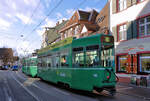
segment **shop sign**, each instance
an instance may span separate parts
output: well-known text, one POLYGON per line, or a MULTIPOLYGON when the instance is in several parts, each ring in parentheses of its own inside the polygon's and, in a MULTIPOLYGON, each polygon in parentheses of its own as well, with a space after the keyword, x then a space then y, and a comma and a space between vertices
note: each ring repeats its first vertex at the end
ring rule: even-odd
POLYGON ((135 53, 139 50, 134 49, 136 50, 132 50, 128 51, 128 54, 137 54, 135 53))
POLYGON ((132 47, 126 47, 122 48, 124 52, 127 52, 129 54, 136 54, 136 52, 138 52, 142 50, 144 50, 144 46, 142 45, 138 45, 140 46, 132 47))

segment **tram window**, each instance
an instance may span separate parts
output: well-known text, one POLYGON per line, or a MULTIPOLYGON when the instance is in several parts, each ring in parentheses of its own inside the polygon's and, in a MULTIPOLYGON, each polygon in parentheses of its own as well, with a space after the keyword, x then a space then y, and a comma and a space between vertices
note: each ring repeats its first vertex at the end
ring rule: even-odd
POLYGON ((74 53, 74 59, 73 63, 75 67, 83 67, 84 65, 84 53, 82 52, 78 52, 80 53, 74 53))
POLYGON ((36 62, 38 61, 34 60, 31 60, 30 66, 31 65, 32 66, 36 66, 36 62))
POLYGON ((113 50, 113 46, 111 45, 106 45, 102 47, 101 48, 101 65, 105 67, 113 66, 114 57, 113 50))
POLYGON ((54 56, 52 59, 53 67, 59 67, 60 65, 60 57, 58 56, 54 56))
POLYGON ((99 55, 98 51, 99 47, 98 45, 94 45, 90 46, 87 46, 86 49, 86 66, 89 66, 90 67, 99 65, 99 61, 100 63, 99 59, 99 55))
POLYGON ((59 67, 60 65, 60 57, 57 56, 56 59, 56 67, 59 67))
POLYGON ((38 62, 37 66, 40 67, 41 67, 41 63, 38 62))
POLYGON ((40 57, 38 60, 38 66, 41 67, 42 67, 42 62, 40 57))
POLYGON ((51 65, 52 61, 50 56, 48 56, 47 59, 47 67, 51 67, 51 65))
POLYGON ((51 67, 51 63, 48 63, 48 67, 51 67))
POLYGON ((87 51, 86 54, 86 66, 89 66, 90 67, 99 65, 99 59, 98 50, 93 50, 91 51, 87 51))
POLYGON ((61 66, 63 67, 64 66, 68 66, 68 60, 67 62, 68 58, 67 60, 67 55, 63 55, 62 57, 61 55, 61 66))
POLYGON ((45 58, 42 62, 43 66, 44 69, 46 67, 46 63, 45 58))
POLYGON ((46 58, 44 56, 41 60, 42 66, 43 68, 47 67, 46 58))

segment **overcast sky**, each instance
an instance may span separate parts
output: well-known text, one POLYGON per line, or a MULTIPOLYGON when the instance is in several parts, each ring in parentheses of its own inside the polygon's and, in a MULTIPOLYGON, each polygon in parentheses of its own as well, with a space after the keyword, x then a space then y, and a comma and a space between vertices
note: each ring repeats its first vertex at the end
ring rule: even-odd
POLYGON ((75 9, 81 9, 87 11, 91 10, 93 8, 97 10, 99 13, 102 8, 103 8, 107 1, 108 0, 63 0, 62 2, 38 28, 34 31, 33 30, 46 16, 55 6, 60 0, 12 0, 0 0, 0 47, 7 47, 11 48, 16 49, 19 54, 24 54, 25 51, 30 52, 41 47, 41 36, 44 30, 44 26, 50 27, 55 26, 55 25, 57 21, 61 21, 63 19, 69 19, 72 15, 75 9), (78 6, 79 4, 84 1, 85 1, 79 8, 78 6))

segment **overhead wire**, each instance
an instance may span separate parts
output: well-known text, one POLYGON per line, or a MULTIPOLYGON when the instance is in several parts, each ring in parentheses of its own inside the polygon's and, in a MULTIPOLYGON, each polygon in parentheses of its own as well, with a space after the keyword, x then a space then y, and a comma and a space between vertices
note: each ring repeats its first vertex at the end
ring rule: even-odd
MULTIPOLYGON (((20 33, 20 35, 16 40, 16 44, 18 40, 22 37, 23 37, 23 34, 22 34, 31 20, 35 13, 39 8, 41 3, 41 0, 39 0, 39 1, 36 6, 33 10, 31 15, 27 22, 22 29, 20 33)), ((21 44, 16 45, 19 46, 21 44)))
MULTIPOLYGON (((78 4, 77 7, 74 8, 73 11, 78 10, 80 6, 81 7, 87 0, 84 0, 78 4)), ((53 31, 54 32, 56 29, 53 30, 53 31)), ((34 42, 35 42, 35 41, 34 40, 34 42)))
MULTIPOLYGON (((78 8, 82 6, 80 5, 82 5, 88 0, 84 0, 78 4, 77 7, 74 8, 73 11, 78 10, 76 9, 80 9, 78 8)), ((31 33, 35 31, 46 19, 46 17, 34 28, 31 32, 31 33)), ((48 17, 51 13, 51 12, 47 15, 48 17)), ((31 43, 32 41, 34 42, 36 41, 34 41, 32 39, 31 43)), ((56 29, 53 30, 53 31, 54 32, 56 29)), ((30 43, 30 45, 28 47, 32 45, 30 43)), ((52 12, 54 9, 53 7, 52 12)), ((26 36, 26 38, 27 38, 27 37, 26 36)), ((33 44, 34 43, 32 43, 32 44, 33 44)), ((26 48, 26 50, 27 50, 27 49, 26 48)))
POLYGON ((44 19, 40 21, 40 23, 26 36, 28 37, 25 37, 23 41, 25 41, 32 33, 33 32, 46 20, 54 11, 58 8, 63 1, 64 0, 60 0, 54 7, 54 9, 53 7, 51 11, 50 9, 50 11, 46 16, 45 18, 44 16, 44 19))
POLYGON ((32 35, 32 31, 33 32, 46 20, 53 12, 54 11, 56 10, 63 1, 64 0, 60 0, 55 6, 56 7, 52 8, 52 10, 46 15, 42 21, 40 21, 40 22, 29 34, 28 36, 27 34, 27 37, 25 39, 29 37, 30 35, 31 33, 32 35))
MULTIPOLYGON (((31 20, 37 10, 40 6, 41 2, 41 0, 39 0, 39 1, 32 13, 26 24, 24 26, 20 33, 20 35, 22 35, 22 31, 23 33, 25 29, 31 20)), ((20 39, 19 37, 16 42, 20 39)))

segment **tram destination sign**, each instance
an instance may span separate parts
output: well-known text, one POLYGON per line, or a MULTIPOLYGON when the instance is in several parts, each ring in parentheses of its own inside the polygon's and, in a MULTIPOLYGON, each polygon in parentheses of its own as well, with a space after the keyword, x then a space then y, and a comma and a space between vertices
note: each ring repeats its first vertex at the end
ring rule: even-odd
POLYGON ((101 39, 103 43, 114 43, 114 39, 113 36, 102 36, 101 39))

